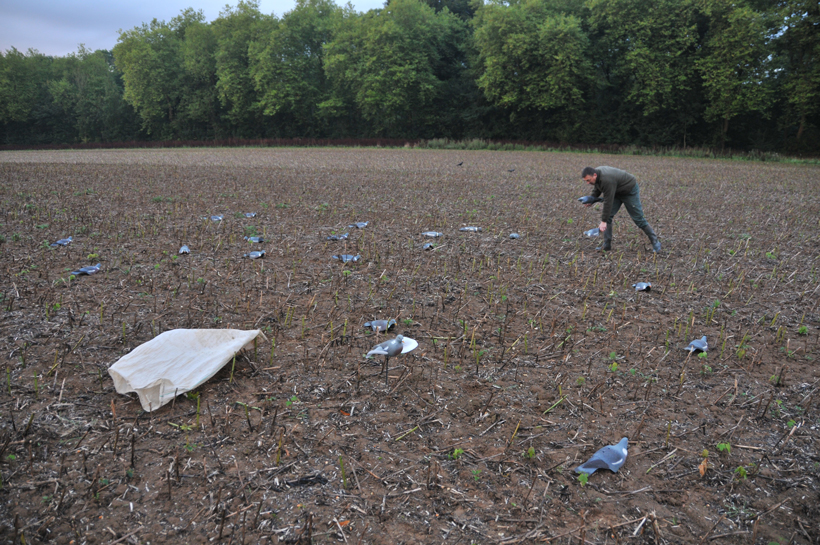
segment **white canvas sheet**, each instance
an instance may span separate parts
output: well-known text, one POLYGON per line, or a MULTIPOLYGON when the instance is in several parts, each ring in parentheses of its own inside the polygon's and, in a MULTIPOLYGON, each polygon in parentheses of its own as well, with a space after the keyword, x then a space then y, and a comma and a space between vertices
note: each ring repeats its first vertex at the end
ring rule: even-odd
POLYGON ((121 394, 136 392, 145 411, 156 410, 173 399, 177 395, 183 394, 194 389, 212 377, 243 348, 252 348, 254 339, 258 336, 263 340, 267 340, 260 330, 245 331, 230 329, 177 329, 165 332, 138 347, 118 360, 109 370, 117 392, 121 394))

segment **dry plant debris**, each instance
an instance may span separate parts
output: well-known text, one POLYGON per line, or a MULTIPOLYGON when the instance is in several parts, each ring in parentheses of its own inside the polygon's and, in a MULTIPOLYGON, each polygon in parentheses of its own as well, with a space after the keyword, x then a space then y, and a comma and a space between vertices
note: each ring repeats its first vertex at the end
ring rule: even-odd
POLYGON ((815 543, 820 531, 818 487, 818 342, 819 168, 807 166, 599 155, 360 149, 181 149, 177 150, 14 152, 0 153, 0 348, 4 357, 0 413, 0 540, 4 543, 532 543, 541 542, 634 543, 815 543), (106 371, 119 357, 169 328, 261 328, 270 341, 245 352, 201 388, 152 413, 143 413, 135 397, 117 395, 106 371), (596 213, 577 204, 581 167, 608 163, 637 174, 647 214, 663 241, 664 251, 656 256, 625 214, 615 221, 614 251, 602 256, 583 232, 596 213), (418 339, 419 349, 392 361, 387 389, 379 376, 381 361, 364 359, 365 351, 387 338, 362 326, 373 318, 396 320, 395 333, 418 339), (600 470, 581 483, 571 468, 626 435, 630 456, 617 474, 600 470), (246 236, 263 236, 264 260, 242 259, 246 236), (344 232, 352 218, 366 218, 370 226, 330 243, 327 234, 344 232), (703 334, 711 340, 708 355, 681 350, 703 334), (426 229, 445 234, 434 252, 423 252, 426 229), (70 271, 100 262, 100 272, 71 278, 70 271), (653 284, 651 292, 637 292, 630 286, 639 278, 653 284), (328 259, 335 254, 362 256, 356 263, 328 259), (71 245, 51 248, 50 242, 71 235, 71 245), (461 233, 459 227, 478 224, 483 232, 461 233), (188 256, 176 254, 182 243, 194 248, 188 256), (497 165, 515 163, 514 173, 497 165))

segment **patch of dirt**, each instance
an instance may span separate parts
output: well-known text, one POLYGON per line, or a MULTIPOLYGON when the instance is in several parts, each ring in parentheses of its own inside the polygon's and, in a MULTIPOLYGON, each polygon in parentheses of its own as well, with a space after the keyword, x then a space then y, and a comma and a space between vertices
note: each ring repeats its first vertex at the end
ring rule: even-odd
POLYGON ((573 154, 398 150, 200 149, 0 153, 1 346, 6 375, 0 396, 0 541, 35 543, 526 543, 560 541, 666 543, 818 543, 818 349, 820 322, 817 166, 573 154), (174 327, 261 329, 270 341, 244 354, 197 390, 200 397, 184 396, 152 413, 143 412, 135 395, 118 395, 106 370, 126 352, 174 327), (583 234, 601 218, 574 200, 587 192, 579 171, 590 162, 621 167, 638 176, 645 210, 665 249, 657 256, 623 210, 615 220, 614 251, 602 256, 583 234), (628 460, 617 474, 601 469, 582 483, 573 468, 621 437, 630 438, 628 460), (379 359, 364 359, 369 348, 399 332, 420 342, 416 351, 391 359, 387 387, 379 359), (363 328, 364 321, 390 318, 399 324, 379 337, 363 328), (708 355, 690 355, 683 347, 706 334, 708 355), (70 270, 99 262, 99 274, 71 279, 70 270), (330 259, 337 254, 361 255, 355 264, 330 259), (631 284, 651 281, 652 291, 636 294, 631 284), (264 260, 242 258, 256 248, 267 250, 264 260), (72 235, 68 247, 51 248, 48 243, 72 235), (250 245, 243 236, 262 235, 267 242, 250 245), (439 240, 421 236, 428 229, 445 233, 439 240), (347 228, 355 221, 370 221, 365 229, 347 228), (479 233, 460 232, 462 226, 481 226, 479 233), (326 240, 348 231, 347 241, 326 240), (192 254, 177 256, 182 243, 192 254))

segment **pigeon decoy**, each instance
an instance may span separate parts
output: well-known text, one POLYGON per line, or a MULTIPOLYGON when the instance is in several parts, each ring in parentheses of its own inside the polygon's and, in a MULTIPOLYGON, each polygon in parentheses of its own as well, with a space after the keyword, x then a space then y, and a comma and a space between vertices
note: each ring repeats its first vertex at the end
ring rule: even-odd
POLYGON ((480 227, 470 226, 466 226, 468 227, 463 227, 459 229, 460 231, 465 232, 480 232, 484 230, 480 227))
POLYGON ((691 353, 694 352, 700 352, 707 353, 708 349, 707 337, 705 335, 699 339, 696 339, 690 342, 688 346, 684 349, 691 353))
POLYGON ((461 166, 463 165, 463 161, 462 161, 458 163, 457 166, 461 166))
POLYGON ((63 246, 67 246, 73 239, 74 238, 70 236, 67 238, 61 239, 56 241, 56 242, 50 244, 51 247, 63 246))
POLYGON ((375 332, 381 332, 388 331, 396 326, 396 321, 392 319, 388 320, 376 320, 369 322, 364 323, 364 327, 371 328, 375 332))
POLYGON ((91 275, 100 271, 101 265, 99 262, 98 264, 91 266, 86 266, 79 269, 75 271, 70 272, 70 275, 76 276, 87 275, 91 275))
POLYGON ((223 220, 225 216, 221 215, 213 215, 211 216, 210 217, 211 221, 215 222, 219 222, 223 220))
POLYGON ((257 214, 254 212, 247 212, 243 215, 247 218, 252 218, 256 217, 257 214))
POLYGON ((362 229, 366 227, 370 223, 368 222, 356 222, 354 223, 349 225, 348 228, 355 228, 362 229))
POLYGON ((433 250, 437 247, 436 246, 434 243, 430 242, 423 244, 422 249, 425 250, 433 250))
POLYGON ((243 255, 243 257, 247 257, 251 259, 255 259, 264 258, 266 253, 263 249, 262 251, 253 251, 249 253, 243 255))
POLYGON ((367 357, 374 355, 385 355, 385 360, 383 366, 385 377, 385 385, 389 387, 388 379, 389 359, 398 355, 412 351, 418 346, 418 342, 414 340, 398 334, 394 339, 383 342, 377 345, 367 353, 367 357))
POLYGON ((443 233, 434 231, 426 231, 422 233, 420 233, 424 236, 432 238, 437 238, 443 236, 443 233))
POLYGON ((584 232, 584 234, 588 237, 594 237, 599 236, 600 232, 599 228, 594 228, 584 232))
POLYGON ((591 204, 604 201, 601 197, 585 196, 582 197, 577 200, 583 204, 591 204))
POLYGON ((190 250, 188 246, 187 245, 183 245, 179 250, 178 253, 181 254, 190 254, 190 250))
POLYGON ((337 235, 331 235, 327 237, 327 240, 334 241, 338 241, 345 240, 349 237, 349 233, 343 233, 345 234, 337 235))
POLYGON ((592 474, 598 469, 608 469, 616 473, 624 463, 628 453, 628 440, 625 436, 615 445, 608 445, 595 452, 589 460, 575 469, 575 473, 581 473, 592 474))
POLYGON ((640 282, 636 283, 631 286, 634 287, 636 291, 651 291, 651 283, 645 282, 640 282))
POLYGON ((354 255, 345 254, 341 254, 343 255, 333 255, 332 258, 335 259, 342 261, 344 263, 351 262, 355 262, 362 258, 361 257, 360 255, 352 256, 354 255))
POLYGON ((245 236, 244 239, 251 243, 262 243, 264 242, 264 238, 259 236, 245 236))
POLYGON ((519 239, 520 237, 521 236, 517 233, 511 233, 509 236, 510 239, 519 239))
POLYGON ((515 170, 515 168, 511 169, 508 169, 508 172, 514 172, 515 170))

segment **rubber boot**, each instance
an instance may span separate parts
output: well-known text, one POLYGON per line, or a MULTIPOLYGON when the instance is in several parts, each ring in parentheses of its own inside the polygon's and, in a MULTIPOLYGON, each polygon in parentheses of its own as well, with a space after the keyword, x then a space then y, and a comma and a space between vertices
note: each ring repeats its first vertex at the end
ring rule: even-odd
POLYGON ((596 248, 596 250, 601 251, 611 251, 611 246, 613 227, 612 222, 608 222, 606 230, 603 235, 603 242, 601 246, 596 248))
POLYGON ((654 253, 657 253, 661 251, 661 244, 657 236, 651 227, 651 226, 647 225, 643 230, 649 239, 654 253))

